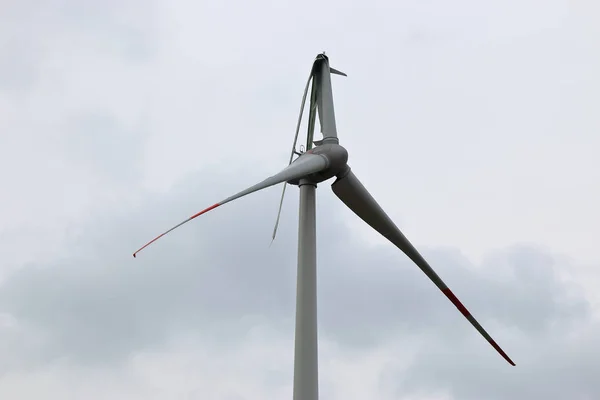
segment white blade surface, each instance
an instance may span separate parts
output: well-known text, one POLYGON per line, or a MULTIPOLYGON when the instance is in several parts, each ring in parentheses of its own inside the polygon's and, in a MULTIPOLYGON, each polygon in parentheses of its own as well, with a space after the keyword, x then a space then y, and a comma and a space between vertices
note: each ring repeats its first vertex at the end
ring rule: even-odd
POLYGON ((318 85, 317 100, 317 106, 322 135, 324 139, 331 138, 337 138, 337 132, 332 91, 331 74, 328 58, 324 56, 319 56, 314 64, 315 69, 316 81, 318 85))
POLYGON ((291 164, 280 172, 268 178, 257 184, 252 186, 209 207, 195 214, 166 231, 149 242, 136 251, 132 256, 136 257, 137 253, 149 245, 170 232, 197 217, 213 209, 232 201, 257 191, 267 188, 276 184, 294 179, 298 179, 323 170, 327 168, 328 162, 326 158, 320 155, 308 154, 304 154, 291 164))
POLYGON ((452 292, 392 221, 350 169, 347 175, 337 180, 332 184, 332 188, 337 197, 341 199, 355 214, 386 238, 407 255, 433 282, 479 332, 512 366, 516 365, 497 344, 452 292))

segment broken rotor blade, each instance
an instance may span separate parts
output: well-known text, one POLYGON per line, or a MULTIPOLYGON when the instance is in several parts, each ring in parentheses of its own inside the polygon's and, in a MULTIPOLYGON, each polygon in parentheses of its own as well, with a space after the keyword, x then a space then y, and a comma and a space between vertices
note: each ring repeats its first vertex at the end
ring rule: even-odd
POLYGON ((330 71, 333 75, 334 74, 342 76, 347 77, 347 74, 341 71, 335 69, 331 67, 330 66, 330 71))
POLYGON ((287 186, 287 182, 284 182, 283 188, 280 199, 277 216, 276 219, 272 235, 272 238, 271 245, 275 239, 277 232, 278 226, 280 219, 285 193, 287 186))
POLYGON ((422 270, 478 331, 508 363, 514 366, 514 363, 463 305, 415 248, 397 227, 348 167, 347 174, 338 179, 331 185, 336 196, 343 202, 359 217, 400 249, 422 270))
POLYGON ((270 187, 279 183, 301 178, 323 170, 327 168, 329 163, 325 156, 310 154, 304 154, 287 167, 278 173, 268 178, 257 184, 252 186, 209 207, 195 214, 166 231, 149 242, 133 253, 134 257, 143 249, 160 238, 177 228, 201 215, 215 208, 254 192, 270 187))
MULTIPOLYGON (((305 107, 306 99, 310 83, 312 79, 313 75, 313 70, 311 67, 311 72, 307 81, 302 99, 295 135, 291 152, 288 164, 289 165, 292 163, 293 157, 296 151, 296 146, 299 134, 303 112, 305 107)), ((276 235, 280 218, 284 198, 287 185, 287 182, 284 182, 279 204, 278 211, 274 228, 272 235, 272 239, 271 244, 275 239, 276 235)))

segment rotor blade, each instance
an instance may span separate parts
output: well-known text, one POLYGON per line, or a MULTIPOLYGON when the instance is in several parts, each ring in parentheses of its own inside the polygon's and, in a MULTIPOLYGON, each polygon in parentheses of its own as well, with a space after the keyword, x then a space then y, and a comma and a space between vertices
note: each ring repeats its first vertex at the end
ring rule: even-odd
POLYGON ((136 257, 137 253, 152 243, 175 229, 197 217, 213 209, 244 196, 271 186, 294 179, 298 179, 323 170, 328 167, 328 161, 324 156, 311 154, 304 154, 287 167, 278 173, 268 178, 257 184, 252 186, 209 207, 193 215, 155 238, 136 251, 132 256, 136 257))
POLYGON ((280 220, 280 216, 282 211, 282 207, 287 186, 287 182, 285 182, 283 186, 283 188, 278 209, 278 211, 274 228, 272 235, 272 238, 271 245, 275 239, 277 233, 278 225, 280 220))
POLYGON ((331 77, 331 71, 328 59, 325 55, 321 54, 317 58, 313 65, 315 69, 314 72, 316 79, 316 83, 318 86, 317 105, 322 134, 324 139, 329 138, 333 138, 337 139, 337 130, 334 110, 331 77))
POLYGON ((359 217, 391 242, 408 256, 433 282, 479 332, 512 366, 516 365, 497 344, 457 298, 442 280, 391 220, 350 169, 348 168, 347 175, 337 179, 332 185, 333 192, 359 217))
MULTIPOLYGON (((296 150, 296 146, 299 134, 303 112, 305 107, 306 99, 310 83, 312 79, 313 74, 313 70, 311 67, 311 72, 307 81, 303 95, 298 119, 293 143, 288 164, 289 165, 291 164, 296 150)), ((282 209, 283 202, 286 190, 287 182, 285 182, 283 186, 281 197, 276 220, 272 236, 272 243, 275 239, 282 209)))

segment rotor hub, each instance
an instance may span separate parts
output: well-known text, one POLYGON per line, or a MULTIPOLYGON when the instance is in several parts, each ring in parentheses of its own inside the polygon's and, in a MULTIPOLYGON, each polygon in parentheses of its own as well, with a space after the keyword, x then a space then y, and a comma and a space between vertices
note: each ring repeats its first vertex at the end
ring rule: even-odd
POLYGON ((321 156, 327 160, 327 167, 325 170, 297 179, 293 179, 287 182, 292 185, 299 185, 300 180, 307 179, 316 184, 322 182, 340 174, 344 174, 347 169, 348 153, 346 149, 337 143, 324 143, 307 151, 297 158, 294 162, 309 154, 321 156))

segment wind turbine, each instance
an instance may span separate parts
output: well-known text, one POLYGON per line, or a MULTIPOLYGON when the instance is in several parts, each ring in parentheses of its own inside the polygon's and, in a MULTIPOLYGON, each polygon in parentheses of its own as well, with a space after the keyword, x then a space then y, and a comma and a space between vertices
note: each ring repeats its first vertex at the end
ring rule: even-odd
POLYGON ((289 165, 278 173, 193 215, 155 238, 135 252, 133 256, 153 242, 182 225, 213 209, 252 193, 280 183, 284 185, 272 239, 275 238, 287 183, 298 186, 300 191, 297 284, 293 400, 318 400, 317 294, 316 277, 316 227, 315 198, 317 184, 335 177, 332 188, 336 196, 359 217, 407 255, 428 277, 505 360, 514 366, 513 362, 470 313, 397 227, 365 188, 347 164, 348 152, 339 143, 334 112, 331 79, 331 74, 346 75, 330 67, 328 57, 323 53, 316 56, 304 92, 289 165), (296 152, 296 145, 308 89, 312 81, 306 151, 296 152), (323 140, 314 140, 315 119, 318 113, 323 140), (293 161, 294 154, 299 156, 293 161))

